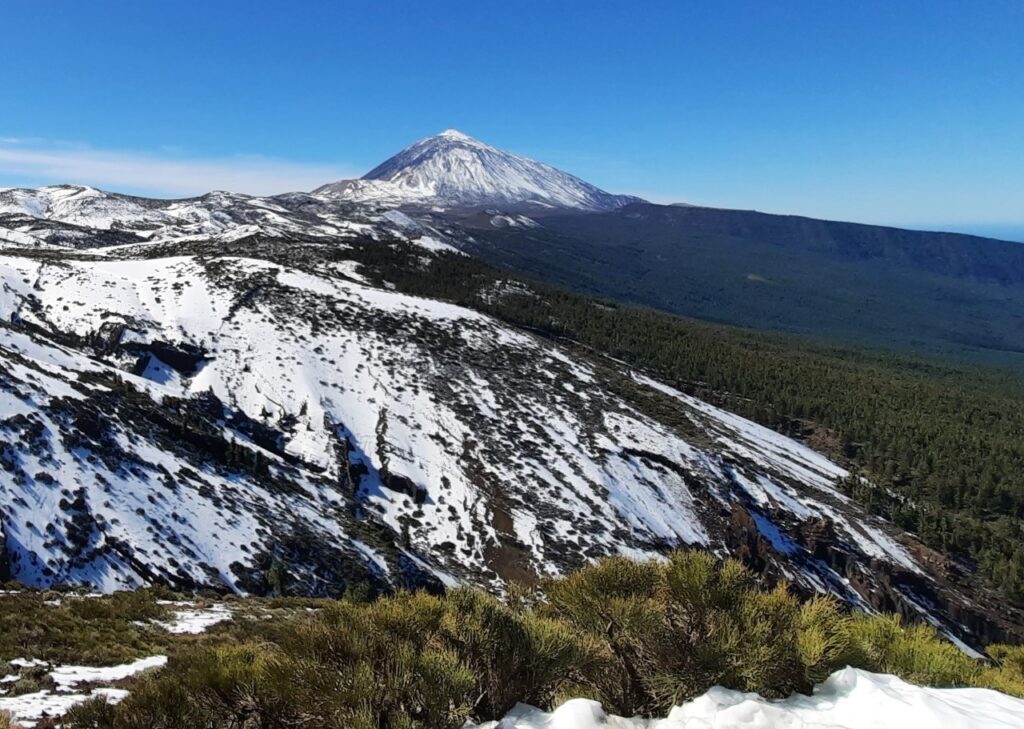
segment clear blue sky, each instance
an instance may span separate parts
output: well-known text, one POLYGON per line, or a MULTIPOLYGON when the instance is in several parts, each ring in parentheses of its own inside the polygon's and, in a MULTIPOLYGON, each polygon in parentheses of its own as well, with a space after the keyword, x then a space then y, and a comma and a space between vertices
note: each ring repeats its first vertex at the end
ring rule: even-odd
POLYGON ((174 196, 221 186, 269 192, 360 174, 410 142, 453 126, 491 144, 546 161, 613 191, 637 193, 658 201, 682 201, 873 222, 927 225, 1024 224, 1024 0, 886 2, 835 0, 720 2, 424 2, 230 2, 223 0, 152 2, 97 0, 92 2, 4 3, 0 52, 0 186, 79 180, 111 189, 174 196))

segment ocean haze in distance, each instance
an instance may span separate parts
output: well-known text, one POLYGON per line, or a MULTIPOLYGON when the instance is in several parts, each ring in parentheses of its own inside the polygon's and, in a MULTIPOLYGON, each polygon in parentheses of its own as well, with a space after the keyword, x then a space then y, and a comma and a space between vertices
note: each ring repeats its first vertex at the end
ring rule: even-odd
POLYGON ((902 226, 921 230, 957 232, 1015 242, 1024 243, 1024 224, 976 224, 972 225, 956 224, 945 226, 902 226))

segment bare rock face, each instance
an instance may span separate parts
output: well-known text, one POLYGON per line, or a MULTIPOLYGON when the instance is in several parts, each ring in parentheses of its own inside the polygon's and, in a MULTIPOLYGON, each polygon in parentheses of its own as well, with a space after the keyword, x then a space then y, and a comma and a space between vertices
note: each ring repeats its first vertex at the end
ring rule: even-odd
POLYGON ((11 579, 11 572, 7 554, 7 541, 4 527, 3 510, 4 509, 0 508, 0 583, 5 582, 11 579))

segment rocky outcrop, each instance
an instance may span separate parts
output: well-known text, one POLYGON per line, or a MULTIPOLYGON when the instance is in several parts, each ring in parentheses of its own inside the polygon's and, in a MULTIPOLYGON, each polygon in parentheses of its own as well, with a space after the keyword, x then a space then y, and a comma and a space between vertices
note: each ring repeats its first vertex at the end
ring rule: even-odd
POLYGON ((8 581, 11 577, 11 573, 7 550, 7 542, 4 524, 4 514, 2 509, 0 509, 0 583, 8 581))

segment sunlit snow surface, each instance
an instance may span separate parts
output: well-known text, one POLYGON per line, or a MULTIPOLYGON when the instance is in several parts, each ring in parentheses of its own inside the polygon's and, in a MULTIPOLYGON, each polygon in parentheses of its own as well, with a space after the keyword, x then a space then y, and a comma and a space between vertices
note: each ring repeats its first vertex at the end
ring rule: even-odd
POLYGON ((128 691, 112 688, 98 688, 89 693, 52 693, 47 690, 8 698, 0 697, 0 710, 8 711, 19 725, 28 729, 35 726, 37 721, 45 717, 50 718, 63 716, 74 706, 94 697, 103 696, 111 703, 117 703, 128 696, 128 691))
POLYGON ((1024 724, 1024 701, 991 690, 979 689, 939 689, 918 687, 893 676, 848 668, 835 673, 815 689, 813 696, 795 695, 785 700, 768 701, 755 694, 746 694, 717 687, 692 701, 672 709, 667 718, 649 720, 608 716, 597 702, 584 699, 570 700, 550 714, 520 704, 501 721, 478 725, 475 729, 1020 729, 1024 724))
MULTIPOLYGON (((163 667, 167 661, 166 656, 159 655, 141 659, 127 664, 104 667, 97 667, 70 665, 56 666, 49 670, 49 675, 56 685, 56 691, 44 690, 32 693, 13 696, 0 695, 0 711, 8 711, 23 727, 32 727, 39 720, 45 717, 61 717, 72 707, 91 698, 103 696, 112 704, 123 700, 129 693, 124 689, 102 685, 118 682, 138 675, 146 671, 163 667)), ((48 665, 33 660, 32 665, 48 665)))
POLYGON ((223 605, 214 605, 207 607, 192 607, 187 603, 171 603, 180 609, 174 610, 174 618, 169 621, 156 623, 170 633, 178 635, 185 634, 193 635, 203 633, 212 626, 232 619, 231 609, 223 605))
POLYGON ((69 689, 79 684, 86 683, 93 684, 119 681, 147 670, 161 667, 166 664, 167 656, 153 656, 127 664, 109 667, 96 667, 69 665, 59 666, 50 672, 51 677, 57 685, 59 691, 69 689))
POLYGON ((317 190, 317 194, 366 203, 397 205, 414 203, 444 207, 467 205, 502 205, 527 203, 547 207, 556 206, 587 209, 609 209, 640 200, 634 197, 610 194, 578 178, 547 165, 497 149, 452 128, 414 143, 357 180, 345 180, 327 185, 317 190))

